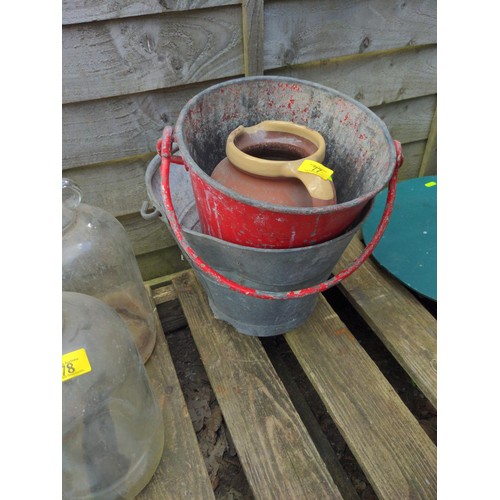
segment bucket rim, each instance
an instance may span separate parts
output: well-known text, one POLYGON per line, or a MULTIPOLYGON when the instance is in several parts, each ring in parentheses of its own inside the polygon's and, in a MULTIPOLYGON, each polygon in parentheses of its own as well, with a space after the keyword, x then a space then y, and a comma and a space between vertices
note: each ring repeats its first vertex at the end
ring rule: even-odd
POLYGON ((291 77, 258 75, 260 76, 243 77, 227 80, 208 87, 194 96, 183 106, 176 121, 174 137, 182 157, 189 169, 206 182, 229 197, 243 204, 259 207, 271 212, 299 215, 310 214, 327 214, 351 208, 367 202, 383 190, 392 176, 396 165, 396 151, 392 137, 384 121, 365 105, 349 96, 330 87, 310 81, 291 77), (258 201, 235 192, 216 181, 203 170, 192 157, 186 144, 182 129, 182 125, 191 107, 205 96, 217 90, 231 85, 256 81, 265 81, 294 83, 310 87, 333 94, 349 102, 370 116, 379 126, 389 147, 389 168, 385 176, 381 177, 377 187, 364 195, 342 203, 320 207, 293 207, 277 205, 262 201, 258 201))
MULTIPOLYGON (((217 244, 221 244, 229 248, 250 250, 254 253, 268 254, 270 252, 274 254, 292 255, 295 253, 300 253, 314 249, 316 251, 338 243, 346 238, 350 238, 353 233, 357 232, 371 211, 374 205, 375 199, 371 199, 352 223, 340 234, 334 237, 324 241, 305 246, 285 248, 252 247, 235 243, 218 238, 184 226, 181 219, 180 222, 182 232, 191 236, 204 239, 217 244)), ((162 198, 158 201, 153 185, 153 177, 158 172, 161 162, 161 156, 155 155, 148 164, 145 175, 145 180, 146 188, 149 200, 152 206, 161 214, 163 222, 168 225, 164 203, 162 198)), ((173 238, 177 241, 175 234, 173 238)), ((191 262, 191 257, 187 257, 191 262)))

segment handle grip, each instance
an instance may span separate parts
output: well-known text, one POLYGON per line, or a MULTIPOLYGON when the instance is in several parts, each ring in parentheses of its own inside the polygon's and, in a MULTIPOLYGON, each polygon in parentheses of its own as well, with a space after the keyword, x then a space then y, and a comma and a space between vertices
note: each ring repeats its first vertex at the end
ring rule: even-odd
POLYGON ((398 170, 404 162, 401 144, 395 140, 396 157, 394 171, 389 182, 386 204, 380 221, 371 241, 357 259, 347 268, 343 270, 330 279, 319 284, 307 288, 286 292, 264 291, 242 285, 227 278, 215 270, 204 261, 185 240, 173 206, 170 190, 169 177, 171 163, 186 165, 183 159, 178 156, 172 156, 172 126, 166 126, 163 131, 161 139, 157 143, 158 152, 161 158, 160 175, 161 173, 162 192, 167 218, 177 242, 189 257, 197 268, 212 278, 220 285, 237 292, 256 298, 271 300, 285 300, 299 298, 322 292, 336 285, 356 271, 369 257, 380 240, 388 224, 395 200, 398 170))

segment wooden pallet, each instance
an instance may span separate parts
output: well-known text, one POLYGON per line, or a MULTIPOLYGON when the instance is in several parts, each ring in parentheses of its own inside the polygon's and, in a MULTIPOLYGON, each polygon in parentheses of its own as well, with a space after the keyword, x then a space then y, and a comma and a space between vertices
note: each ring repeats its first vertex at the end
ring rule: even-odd
MULTIPOLYGON (((328 450, 315 427, 306 425, 308 408, 292 384, 282 382, 283 372, 264 348, 260 338, 240 334, 227 324, 214 318, 204 292, 191 270, 173 277, 170 284, 155 283, 151 290, 156 304, 178 300, 198 350, 254 497, 258 499, 312 499, 359 498, 336 459, 328 450)), ((308 322, 284 337, 379 498, 390 499, 437 498, 436 447, 374 362, 322 295, 308 322)), ((341 285, 340 289, 432 404, 436 407, 436 319, 401 285, 370 260, 341 285)), ((152 480, 138 497, 142 499, 196 499, 215 498, 170 354, 167 337, 160 334, 155 350, 146 366, 164 413, 165 431, 165 451, 161 462, 152 480)), ((356 237, 338 265, 343 266, 357 255, 362 244, 356 237)))

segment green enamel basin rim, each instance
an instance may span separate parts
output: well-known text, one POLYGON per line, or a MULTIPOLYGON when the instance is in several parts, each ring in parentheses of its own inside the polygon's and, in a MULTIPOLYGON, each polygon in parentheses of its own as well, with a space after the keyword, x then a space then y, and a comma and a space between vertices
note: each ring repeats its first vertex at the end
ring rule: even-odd
MULTIPOLYGON (((378 263, 410 289, 427 298, 437 301, 437 176, 426 176, 398 182, 394 208, 389 223, 383 236, 372 255, 378 263)), ((362 226, 362 236, 365 243, 370 241, 380 220, 385 204, 388 189, 384 189, 375 198, 373 209, 366 219, 362 226)))

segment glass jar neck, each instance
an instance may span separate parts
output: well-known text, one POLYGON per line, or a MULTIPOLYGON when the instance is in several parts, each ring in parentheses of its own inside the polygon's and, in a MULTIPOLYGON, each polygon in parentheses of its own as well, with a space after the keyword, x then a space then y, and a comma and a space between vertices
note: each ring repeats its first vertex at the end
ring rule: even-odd
POLYGON ((82 190, 71 180, 63 177, 62 182, 62 228, 63 232, 75 222, 77 214, 77 209, 81 201, 82 190))

